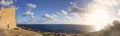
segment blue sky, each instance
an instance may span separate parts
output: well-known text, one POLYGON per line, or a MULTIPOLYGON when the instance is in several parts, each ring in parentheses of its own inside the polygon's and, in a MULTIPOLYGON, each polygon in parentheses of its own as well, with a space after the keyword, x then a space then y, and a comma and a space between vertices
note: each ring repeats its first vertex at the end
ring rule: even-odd
MULTIPOLYGON (((42 16, 44 16, 45 14, 49 14, 50 15, 50 14, 54 14, 57 15, 58 18, 60 19, 65 16, 57 14, 58 12, 61 12, 61 10, 63 10, 66 11, 68 14, 69 10, 68 9, 69 7, 72 7, 73 5, 71 5, 71 2, 76 2, 76 1, 79 1, 79 3, 83 4, 89 2, 88 0, 84 1, 84 0, 12 0, 13 1, 13 3, 9 5, 13 5, 16 6, 17 9, 16 11, 17 22, 18 24, 26 24, 27 23, 27 24, 36 24, 37 23, 37 24, 51 24, 54 23, 54 24, 58 23, 59 24, 60 23, 60 24, 63 23, 64 24, 65 22, 60 22, 59 20, 58 22, 51 22, 51 21, 54 21, 50 19, 50 20, 49 19, 47 21, 44 22, 37 22, 38 20, 40 20, 43 18, 42 16), (32 16, 26 15, 26 16, 22 16, 25 15, 27 13, 27 11, 29 11, 35 15, 33 15, 35 19, 35 21, 31 20, 32 18, 31 18, 32 16), (35 8, 31 8, 29 6, 28 4, 32 4, 35 5, 35 8), (25 21, 32 21, 32 22, 25 22, 25 21), (31 10, 29 10, 30 8, 31 10), (59 15, 59 18, 58 15, 59 15), (37 20, 37 21, 36 21, 37 20), (59 22, 59 23, 58 22, 59 22)), ((1 2, 2 0, 0 0, 1 2)), ((2 6, 2 5, 1 5, 2 6)), ((64 19, 64 18, 63 18, 64 19)))
MULTIPOLYGON (((20 8, 16 11, 17 18, 18 24, 20 22, 21 24, 21 20, 22 22, 24 17, 21 16, 26 12, 28 6, 26 5, 29 3, 37 5, 36 6, 36 8, 32 9, 32 12, 34 12, 34 16, 38 19, 40 19, 42 15, 43 16, 45 14, 53 14, 62 10, 66 10, 69 6, 71 6, 70 2, 73 2, 77 0, 33 0, 35 1, 31 0, 17 0, 17 3, 16 1, 14 5, 20 8)), ((33 22, 36 23, 47 23, 50 24, 48 22, 50 21, 46 22, 33 22)), ((32 22, 28 22, 26 23, 30 23, 32 22)), ((52 24, 52 23, 51 22, 51 24, 52 24)))
POLYGON ((70 2, 73 2, 73 0, 66 1, 62 0, 51 0, 53 1, 49 0, 34 0, 36 1, 30 0, 18 0, 17 3, 16 1, 14 5, 20 8, 16 11, 16 13, 18 20, 21 20, 22 19, 21 14, 22 16, 24 12, 25 13, 27 9, 28 6, 26 5, 29 3, 35 4, 37 7, 33 9, 32 8, 32 13, 33 11, 35 15, 39 17, 45 14, 49 14, 58 12, 63 9, 68 9, 66 8, 70 6, 70 2))
MULTIPOLYGON (((117 11, 114 11, 118 9, 114 7, 119 6, 117 5, 116 4, 117 0, 111 0, 111 1, 107 0, 106 1, 102 0, 101 1, 99 0, 100 1, 94 0, 8 0, 10 1, 6 0, 0 0, 0 5, 1 3, 0 7, 11 7, 9 6, 14 5, 16 8, 16 12, 17 24, 80 24, 84 23, 87 24, 85 23, 90 21, 88 20, 92 18, 91 16, 89 17, 88 17, 92 11, 93 13, 95 8, 97 10, 99 11, 104 10, 105 10, 106 13, 106 11, 110 13, 111 13, 115 12, 114 13, 117 11), (108 2, 109 3, 104 3, 104 2, 108 2), (108 11, 109 9, 111 11, 108 11), (113 1, 114 1, 116 2, 112 2, 113 1), (99 6, 104 6, 102 7, 99 6), (116 9, 114 10, 111 9, 116 9), (99 8, 96 8, 97 7, 99 8)), ((98 19, 102 18, 100 17, 101 18, 96 18, 98 19)), ((102 17, 104 18, 103 15, 102 17)))

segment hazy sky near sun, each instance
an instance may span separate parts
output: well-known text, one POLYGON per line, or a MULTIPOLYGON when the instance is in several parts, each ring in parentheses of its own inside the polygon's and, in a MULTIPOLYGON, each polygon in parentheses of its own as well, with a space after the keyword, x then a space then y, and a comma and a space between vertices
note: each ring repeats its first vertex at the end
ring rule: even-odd
MULTIPOLYGON (((82 23, 86 24, 84 23, 89 22, 88 19, 89 21, 89 16, 86 17, 90 11, 88 10, 92 9, 91 10, 93 9, 89 8, 89 6, 95 8, 93 3, 91 3, 91 1, 95 3, 98 1, 94 0, 8 0, 10 1, 4 0, 0 0, 0 5, 1 3, 0 7, 7 7, 11 5, 17 6, 16 7, 16 13, 17 23, 20 24, 84 24, 82 23)), ((110 8, 109 10, 110 10, 113 12, 115 12, 115 14, 117 13, 120 12, 119 10, 120 10, 118 6, 120 6, 120 5, 116 4, 120 2, 115 3, 117 0, 113 1, 115 2, 109 1, 105 1, 108 3, 102 2, 106 4, 104 5, 108 4, 107 6, 108 6, 110 6, 105 9, 105 10, 109 8, 109 7, 113 7, 114 5, 114 8, 110 8), (109 5, 110 2, 111 5, 109 5), (116 9, 114 10, 111 9, 116 9)), ((101 4, 101 2, 98 3, 101 4)), ((104 7, 103 8, 107 7, 106 6, 104 7)), ((118 0, 119 2, 120 0, 118 0)), ((116 15, 113 15, 115 16, 116 16, 116 15)))

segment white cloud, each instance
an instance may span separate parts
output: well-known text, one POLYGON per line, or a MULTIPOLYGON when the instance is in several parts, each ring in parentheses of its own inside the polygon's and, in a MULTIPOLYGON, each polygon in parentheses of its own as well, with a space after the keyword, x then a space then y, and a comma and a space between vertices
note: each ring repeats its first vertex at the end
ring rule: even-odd
POLYGON ((20 8, 18 7, 14 8, 17 10, 20 8))
POLYGON ((35 16, 31 16, 33 21, 35 20, 35 16))
MULTIPOLYGON (((81 11, 80 10, 82 9, 79 9, 79 4, 78 6, 79 3, 78 2, 72 3, 74 2, 70 2, 70 4, 74 5, 68 8, 70 9, 67 9, 71 12, 64 11, 66 10, 62 10, 59 12, 57 12, 58 16, 60 16, 58 15, 62 16, 61 20, 64 20, 66 23, 68 20, 69 23, 77 20, 76 19, 80 20, 79 19, 79 16, 80 18, 79 14, 81 11), (72 15, 72 16, 71 17, 71 15, 72 15)), ((55 19, 58 20, 60 19, 55 19)))
POLYGON ((33 12, 29 11, 28 11, 24 14, 28 16, 33 16, 34 15, 33 12))
POLYGON ((71 2, 69 3, 73 5, 67 9, 72 13, 82 13, 80 12, 84 9, 79 7, 81 7, 81 6, 79 2, 80 1, 75 2, 71 2))
POLYGON ((73 3, 73 7, 80 9, 78 8, 80 8, 80 4, 78 0, 77 2, 73 3))
POLYGON ((36 18, 33 12, 32 11, 33 8, 36 8, 36 5, 31 3, 29 3, 27 4, 28 8, 26 11, 28 11, 24 13, 24 16, 32 18, 31 19, 27 21, 30 22, 36 21, 36 18))
POLYGON ((69 3, 72 5, 74 5, 74 3, 72 2, 69 3))
POLYGON ((118 4, 119 0, 94 0, 94 2, 100 3, 104 5, 110 5, 111 6, 116 5, 120 4, 119 3, 118 4))
POLYGON ((59 13, 59 14, 66 15, 67 15, 67 12, 65 10, 61 10, 59 13))
POLYGON ((55 21, 57 19, 58 15, 54 14, 44 14, 40 20, 37 21, 40 22, 44 22, 51 21, 55 21))
MULTIPOLYGON (((83 23, 83 24, 86 24, 89 25, 90 23, 88 23, 90 19, 94 17, 91 16, 92 15, 92 13, 96 12, 95 10, 97 10, 97 12, 99 13, 98 16, 96 15, 96 17, 99 17, 100 16, 101 20, 104 20, 102 18, 104 18, 105 19, 105 22, 107 20, 107 22, 110 22, 111 20, 113 20, 114 17, 113 17, 115 14, 114 13, 115 12, 114 7, 118 5, 118 2, 117 2, 118 0, 91 0, 91 2, 86 5, 85 6, 84 8, 83 7, 81 8, 81 6, 80 3, 77 1, 77 2, 70 2, 70 4, 74 6, 68 7, 68 9, 71 12, 63 13, 67 11, 62 10, 63 12, 60 12, 58 14, 61 14, 62 13, 63 15, 68 14, 67 15, 61 18, 68 19, 66 21, 69 21, 69 22, 72 21, 73 23, 80 24, 81 23, 82 24, 83 23), (106 17, 102 16, 100 14, 108 15, 106 17), (103 13, 100 13, 100 12, 103 12, 103 13), (106 17, 109 17, 109 18, 106 18, 106 17), (108 21, 108 19, 110 20, 110 21, 108 21), (71 15, 73 15, 72 17, 71 15), (102 3, 102 2, 104 2, 102 3), (106 14, 106 13, 108 13, 106 14), (76 21, 74 22, 74 21, 76 21)), ((120 0, 119 1, 120 1, 120 0)), ((97 18, 98 19, 98 18, 97 18)), ((96 21, 97 22, 97 21, 96 21)), ((104 23, 104 22, 103 22, 104 23)), ((93 24, 94 25, 94 24, 93 24)), ((104 25, 104 24, 103 24, 104 25)))
POLYGON ((53 20, 57 18, 57 15, 53 14, 52 15, 46 14, 41 17, 45 18, 49 20, 53 20))
POLYGON ((74 7, 74 4, 73 6, 68 8, 71 13, 80 13, 80 10, 82 10, 76 7, 74 7))
POLYGON ((26 12, 25 12, 23 16, 28 17, 32 18, 28 21, 35 21, 36 19, 33 12, 29 11, 28 11, 26 12))
POLYGON ((69 13, 64 10, 60 10, 62 11, 56 13, 56 14, 61 15, 67 16, 66 15, 69 13))
MULTIPOLYGON (((110 19, 113 18, 113 17, 110 17, 111 15, 112 15, 111 12, 115 13, 113 12, 115 12, 113 9, 113 4, 114 6, 118 5, 117 0, 91 0, 91 2, 84 6, 86 7, 82 8, 81 7, 81 6, 79 2, 71 2, 69 3, 73 5, 70 7, 68 7, 69 9, 68 8, 69 12, 68 12, 64 10, 59 11, 61 12, 57 12, 57 14, 64 15, 62 17, 58 15, 54 14, 45 14, 41 17, 43 18, 39 20, 39 22, 43 22, 52 20, 57 19, 55 20, 64 20, 65 18, 65 22, 70 23, 79 24, 83 24, 87 25, 91 24, 87 22, 91 22, 89 20, 94 17, 91 17, 91 14, 95 11, 93 10, 97 10, 97 12, 102 12, 100 11, 104 12, 109 13, 111 14, 108 16, 111 18, 108 18, 108 19, 112 20, 110 19), (57 18, 57 17, 61 17, 62 19, 57 18), (103 2, 103 3, 102 4, 102 2, 103 2), (108 12, 108 10, 109 10, 109 11, 108 12), (72 15, 72 16, 71 17, 71 15, 72 15)), ((32 18, 30 19, 35 20, 34 13, 33 13, 29 11, 25 13, 27 14, 26 15, 32 16, 30 17, 32 18)), ((36 8, 36 5, 34 4, 29 3, 28 6, 30 8, 36 8)), ((99 16, 95 16, 98 18, 100 16, 101 19, 102 17, 102 16, 101 15, 97 15, 99 16)), ((120 15, 120 11, 119 9, 119 14, 117 15, 120 15)), ((104 17, 106 19, 106 17, 103 16, 103 19, 104 17)), ((101 13, 99 14, 103 14, 105 13, 101 13)), ((62 22, 63 22, 64 21, 62 21, 62 22)), ((96 22, 97 22, 97 21, 96 20, 96 22)), ((120 1, 120 0, 119 0, 119 1, 120 1)), ((106 21, 106 20, 105 20, 105 21, 106 21)))
POLYGON ((27 4, 29 8, 36 8, 36 5, 31 3, 29 3, 27 4))
POLYGON ((8 6, 14 3, 13 0, 1 0, 0 3, 2 6, 8 6))
POLYGON ((70 21, 72 18, 68 16, 65 16, 65 20, 66 20, 70 21))
POLYGON ((55 18, 59 17, 58 16, 54 14, 50 15, 53 16, 55 18))

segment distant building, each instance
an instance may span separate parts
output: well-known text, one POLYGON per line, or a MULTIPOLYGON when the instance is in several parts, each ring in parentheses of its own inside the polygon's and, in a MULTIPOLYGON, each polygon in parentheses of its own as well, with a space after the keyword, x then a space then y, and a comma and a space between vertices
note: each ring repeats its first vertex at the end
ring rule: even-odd
POLYGON ((15 10, 16 10, 14 6, 12 6, 8 8, 2 7, 0 11, 0 28, 5 29, 12 29, 17 27, 16 24, 16 23, 15 10))

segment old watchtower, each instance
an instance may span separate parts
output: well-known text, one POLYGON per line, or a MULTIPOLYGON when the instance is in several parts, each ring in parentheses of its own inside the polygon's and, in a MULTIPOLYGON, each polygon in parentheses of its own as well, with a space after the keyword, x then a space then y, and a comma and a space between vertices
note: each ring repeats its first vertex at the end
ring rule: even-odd
POLYGON ((0 11, 0 28, 5 29, 12 29, 17 27, 16 24, 16 23, 15 10, 16 10, 14 6, 12 6, 8 8, 2 7, 0 11))

